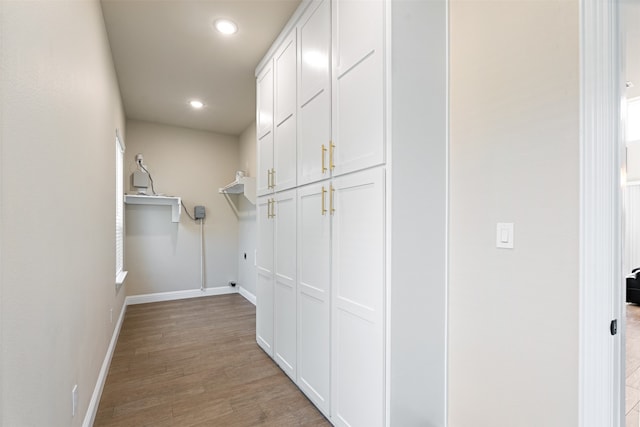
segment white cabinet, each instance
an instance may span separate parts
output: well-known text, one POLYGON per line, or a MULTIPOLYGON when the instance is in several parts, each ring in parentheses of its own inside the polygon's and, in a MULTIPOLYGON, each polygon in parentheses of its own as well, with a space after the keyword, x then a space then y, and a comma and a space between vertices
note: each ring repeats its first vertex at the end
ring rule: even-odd
POLYGON ((274 111, 273 96, 274 92, 273 85, 273 61, 269 62, 257 77, 256 91, 257 97, 256 129, 257 135, 257 186, 256 191, 258 195, 264 195, 271 192, 272 186, 273 156, 273 127, 274 111))
POLYGON ((385 92, 384 77, 384 21, 385 1, 367 1, 333 0, 333 66, 332 81, 333 97, 332 106, 333 149, 332 158, 335 168, 333 172, 334 176, 384 163, 384 122, 385 118, 384 107, 385 92))
POLYGON ((331 187, 329 209, 334 209, 332 216, 331 284, 332 304, 331 334, 332 348, 331 378, 332 386, 332 420, 336 426, 382 426, 384 422, 384 305, 385 279, 384 256, 385 205, 384 196, 384 169, 377 168, 334 179, 331 187))
POLYGON ((340 426, 383 426, 384 412, 384 344, 383 337, 384 305, 384 168, 377 168, 298 188, 298 374, 298 385, 319 409, 340 426))
POLYGON ((274 276, 275 280, 274 299, 274 335, 275 339, 274 358, 283 371, 295 382, 296 378, 297 354, 297 318, 296 267, 296 202, 296 189, 276 194, 272 217, 275 224, 275 267, 274 276))
POLYGON ((274 233, 273 213, 274 209, 274 199, 270 197, 259 197, 256 205, 257 227, 258 236, 257 240, 256 261, 257 278, 256 285, 256 340, 266 353, 273 357, 274 335, 274 233))
POLYGON ((298 385, 314 404, 328 417, 330 416, 330 297, 330 259, 331 219, 328 208, 328 197, 330 186, 329 182, 320 183, 298 188, 298 282, 298 385))
POLYGON ((297 87, 296 78, 296 32, 292 31, 281 47, 259 73, 256 80, 257 104, 257 116, 256 120, 258 173, 257 180, 257 195, 263 195, 295 187, 296 183, 296 155, 297 125, 296 102, 297 87))
POLYGON ((257 269, 257 281, 256 334, 258 343, 295 382, 296 377, 297 355, 297 328, 296 257, 296 215, 296 189, 265 197, 259 197, 257 205, 258 228, 257 255, 256 259, 257 269))
POLYGON ((329 153, 331 142, 331 87, 330 70, 331 48, 331 31, 330 0, 321 0, 311 4, 298 25, 299 42, 298 93, 298 185, 302 185, 320 180, 330 176, 329 153))
POLYGON ((272 235, 266 235, 258 250, 276 253, 270 264, 258 255, 258 293, 272 293, 258 298, 258 341, 317 407, 337 426, 363 427, 446 424, 446 360, 447 150, 447 1, 337 0, 304 0, 258 68, 258 156, 264 181, 263 190, 270 198, 258 206, 259 224, 267 212, 275 216, 272 235), (420 196, 406 189, 417 180, 424 183, 420 196), (271 77, 272 102, 262 102, 261 86, 267 93, 271 77), (297 231, 295 248, 290 228, 281 237, 279 231, 295 224, 297 231), (297 204, 294 208, 287 189, 295 187, 297 204), (260 116, 271 105, 273 115, 260 116), (291 336, 296 329, 295 352, 291 336), (295 252, 296 268, 290 262, 295 252))
POLYGON ((274 57, 275 81, 275 93, 274 97, 275 111, 273 154, 274 164, 271 176, 272 189, 279 191, 295 187, 296 183, 296 149, 297 125, 296 102, 297 86, 296 81, 296 32, 295 29, 285 41, 274 57))
POLYGON ((271 132, 258 126, 258 150, 272 148, 272 154, 259 152, 258 157, 268 163, 271 158, 274 165, 261 169, 268 184, 262 188, 270 197, 258 205, 259 225, 269 217, 270 224, 259 228, 259 251, 273 250, 269 267, 258 265, 258 285, 271 278, 271 284, 261 286, 265 292, 271 291, 270 297, 258 298, 258 328, 268 324, 271 315, 272 334, 258 332, 258 341, 317 407, 337 426, 376 427, 385 424, 385 232, 384 99, 384 1, 312 0, 303 4, 304 10, 289 33, 281 40, 257 76, 260 92, 261 77, 273 69, 273 123, 271 132), (261 310, 262 302, 272 306, 261 310))

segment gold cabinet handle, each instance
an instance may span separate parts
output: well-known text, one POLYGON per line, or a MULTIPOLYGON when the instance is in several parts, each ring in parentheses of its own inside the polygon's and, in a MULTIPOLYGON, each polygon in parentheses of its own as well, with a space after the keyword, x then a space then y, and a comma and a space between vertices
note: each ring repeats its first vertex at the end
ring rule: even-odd
POLYGON ((273 199, 269 199, 269 207, 270 207, 269 211, 268 218, 275 218, 276 214, 275 213, 275 200, 273 199))
POLYGON ((276 184, 275 183, 275 176, 276 172, 274 168, 273 167, 271 171, 272 183, 271 188, 275 188, 276 184))
POLYGON ((327 192, 323 185, 322 187, 322 203, 321 214, 324 215, 325 215, 327 211, 325 207, 325 196, 327 192))
POLYGON ((269 170, 267 171, 268 177, 268 187, 269 189, 272 188, 271 183, 271 170, 269 170))
POLYGON ((325 165, 325 154, 327 150, 327 149, 324 144, 322 144, 321 151, 321 156, 322 162, 321 160, 322 168, 322 174, 324 174, 327 170, 326 166, 325 165))
POLYGON ((267 218, 271 218, 271 199, 268 199, 268 203, 267 218))
POLYGON ((330 191, 330 213, 332 216, 335 212, 334 205, 334 196, 335 188, 330 183, 330 191))
POLYGON ((334 150, 336 147, 331 141, 330 143, 330 151, 329 155, 330 159, 330 167, 331 171, 333 171, 335 167, 334 160, 334 150))

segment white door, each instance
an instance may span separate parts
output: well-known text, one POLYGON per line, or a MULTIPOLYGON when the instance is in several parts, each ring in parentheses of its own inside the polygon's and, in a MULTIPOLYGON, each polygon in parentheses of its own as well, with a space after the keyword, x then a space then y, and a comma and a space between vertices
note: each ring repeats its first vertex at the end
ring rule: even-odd
POLYGON ((296 97, 297 90, 296 75, 296 34, 295 29, 285 41, 274 57, 275 79, 275 98, 274 159, 274 176, 272 176, 272 183, 277 191, 295 187, 296 183, 296 97))
POLYGON ((384 389, 384 320, 383 305, 385 288, 384 249, 384 169, 378 168, 344 176, 334 180, 330 193, 330 208, 335 209, 332 216, 332 283, 331 287, 332 301, 332 394, 332 420, 337 426, 364 427, 375 427, 384 425, 385 394, 384 389))
POLYGON ((256 206, 258 236, 256 258, 257 273, 256 290, 256 337, 258 344, 273 358, 273 349, 274 327, 273 321, 274 311, 274 224, 272 217, 274 202, 271 197, 259 197, 256 206))
POLYGON ((333 142, 335 146, 332 156, 335 167, 333 172, 335 176, 384 163, 384 59, 383 46, 385 1, 381 0, 362 1, 344 0, 334 0, 333 7, 333 103, 333 142))
POLYGON ((298 79, 299 83, 298 98, 298 185, 302 185, 330 177, 329 154, 331 134, 331 107, 330 64, 331 30, 330 0, 315 1, 301 19, 299 26, 299 60, 298 79))
POLYGON ((274 218, 275 226, 275 281, 274 304, 274 327, 275 345, 274 358, 276 362, 292 380, 296 381, 297 350, 296 345, 297 330, 296 323, 296 226, 296 189, 276 194, 274 218))
POLYGON ((273 165, 273 131, 274 109, 273 100, 274 94, 273 83, 273 69, 272 62, 269 62, 258 76, 256 81, 257 103, 257 158, 258 162, 257 173, 257 195, 263 195, 271 192, 271 176, 273 165))
POLYGON ((330 416, 330 255, 331 223, 328 202, 329 181, 298 188, 298 281, 298 385, 309 398, 326 416, 330 416))

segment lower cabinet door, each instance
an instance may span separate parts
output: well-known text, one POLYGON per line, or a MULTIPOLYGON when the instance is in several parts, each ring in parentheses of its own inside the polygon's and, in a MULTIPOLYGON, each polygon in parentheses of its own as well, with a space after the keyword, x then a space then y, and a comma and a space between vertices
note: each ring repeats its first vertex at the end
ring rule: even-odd
POLYGON ((384 293, 385 289, 384 248, 384 168, 377 168, 344 176, 334 180, 330 192, 330 208, 334 209, 332 217, 332 275, 331 341, 332 351, 331 375, 332 385, 332 422, 338 426, 363 427, 376 427, 384 425, 385 394, 384 389, 384 293))
POLYGON ((266 353, 273 357, 274 333, 274 254, 273 250, 274 240, 274 230, 272 214, 274 200, 270 197, 260 197, 257 202, 256 209, 258 235, 256 257, 257 274, 256 287, 256 340, 266 353))
POLYGON ((302 187, 298 189, 298 278, 297 282, 298 302, 298 385, 312 402, 328 417, 330 416, 330 250, 331 226, 328 202, 329 182, 302 187))
POLYGON ((274 338, 275 342, 274 355, 275 361, 292 380, 296 382, 297 348, 296 343, 297 335, 296 306, 297 308, 296 281, 296 189, 275 194, 275 209, 273 218, 275 223, 275 279, 274 302, 274 338))

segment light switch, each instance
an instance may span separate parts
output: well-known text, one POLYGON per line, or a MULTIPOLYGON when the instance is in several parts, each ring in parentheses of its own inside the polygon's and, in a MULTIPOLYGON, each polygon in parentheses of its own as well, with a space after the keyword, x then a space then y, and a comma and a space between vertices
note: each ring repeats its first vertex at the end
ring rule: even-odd
POLYGON ((514 248, 514 223, 498 223, 497 227, 496 248, 514 248))

